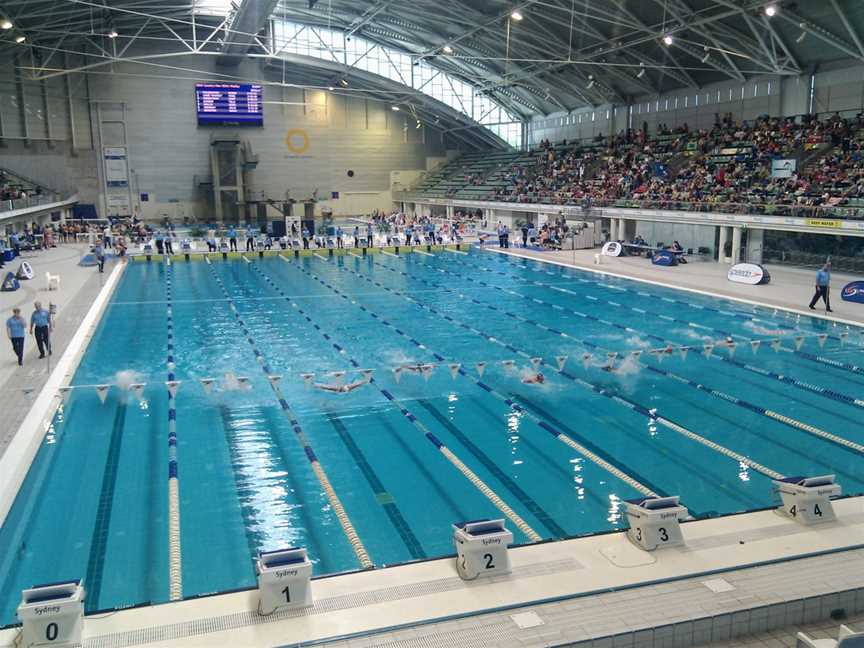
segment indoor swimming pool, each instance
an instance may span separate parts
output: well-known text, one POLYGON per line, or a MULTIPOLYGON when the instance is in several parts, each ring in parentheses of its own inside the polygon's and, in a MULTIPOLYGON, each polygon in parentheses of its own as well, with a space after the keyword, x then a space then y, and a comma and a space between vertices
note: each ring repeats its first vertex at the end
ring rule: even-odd
POLYGON ((847 495, 864 493, 864 339, 860 330, 818 319, 487 252, 457 252, 324 256, 129 263, 0 533, 0 626, 13 623, 21 589, 37 583, 84 578, 89 612, 166 601, 182 569, 182 598, 255 586, 254 558, 260 550, 305 546, 318 576, 454 554, 451 524, 461 520, 503 517, 520 544, 622 529, 622 501, 647 494, 678 495, 695 519, 773 506, 771 480, 782 476, 835 474, 847 495))

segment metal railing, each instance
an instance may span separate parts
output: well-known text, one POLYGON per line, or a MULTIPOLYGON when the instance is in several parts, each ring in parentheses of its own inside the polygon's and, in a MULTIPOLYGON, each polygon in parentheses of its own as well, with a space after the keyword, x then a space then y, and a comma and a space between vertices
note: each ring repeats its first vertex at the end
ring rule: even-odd
POLYGON ((46 204, 57 202, 65 198, 59 194, 51 192, 49 193, 40 193, 39 195, 26 198, 0 201, 0 212, 6 212, 26 208, 35 207, 46 204))

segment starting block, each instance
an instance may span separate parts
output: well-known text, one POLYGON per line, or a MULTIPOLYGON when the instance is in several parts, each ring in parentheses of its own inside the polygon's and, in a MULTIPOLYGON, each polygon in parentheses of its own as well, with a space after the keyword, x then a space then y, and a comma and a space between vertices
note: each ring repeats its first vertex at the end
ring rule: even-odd
POLYGON ((259 553, 256 565, 260 598, 259 613, 270 614, 278 609, 308 607, 312 605, 311 577, 313 564, 309 561, 305 547, 279 550, 259 553))
POLYGON ((26 648, 46 646, 68 647, 80 645, 83 629, 85 592, 80 580, 69 581, 35 586, 22 592, 22 599, 17 609, 17 615, 22 624, 22 636, 21 647, 26 648))
POLYGON ((782 503, 777 509, 778 513, 805 525, 809 525, 837 520, 830 498, 838 497, 841 493, 841 486, 835 483, 835 475, 826 475, 808 478, 799 476, 795 477, 787 477, 781 480, 773 480, 774 491, 779 494, 782 503))
POLYGON ((463 580, 473 580, 482 576, 493 576, 510 573, 511 569, 508 547, 513 541, 513 533, 505 528, 503 519, 481 520, 462 522, 453 525, 455 546, 457 551, 457 571, 463 580))
POLYGON ((685 544, 680 528, 680 521, 688 516, 688 509, 679 503, 679 495, 669 497, 649 497, 625 501, 626 513, 629 524, 627 535, 632 542, 644 550, 651 551, 659 547, 677 546, 685 544))

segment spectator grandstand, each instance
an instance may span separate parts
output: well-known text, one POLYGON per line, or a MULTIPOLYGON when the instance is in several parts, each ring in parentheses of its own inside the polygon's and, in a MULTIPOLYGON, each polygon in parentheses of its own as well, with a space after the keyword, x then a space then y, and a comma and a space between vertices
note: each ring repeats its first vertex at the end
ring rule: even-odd
POLYGON ((864 139, 862 115, 847 119, 835 114, 824 118, 760 118, 751 123, 718 115, 713 129, 691 131, 686 124, 672 131, 663 125, 651 136, 644 130, 629 130, 611 138, 598 137, 589 142, 542 142, 539 148, 528 153, 503 152, 474 153, 457 158, 426 176, 415 190, 426 197, 543 204, 662 208, 666 209, 808 216, 817 212, 855 219, 864 215, 864 139), (788 177, 772 176, 772 160, 795 160, 797 170, 788 177))

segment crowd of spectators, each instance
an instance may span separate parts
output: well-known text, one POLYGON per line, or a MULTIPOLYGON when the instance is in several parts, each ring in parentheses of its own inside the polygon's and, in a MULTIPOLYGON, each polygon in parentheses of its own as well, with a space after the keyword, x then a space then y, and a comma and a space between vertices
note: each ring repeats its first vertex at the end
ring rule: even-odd
POLYGON ((38 186, 30 187, 26 186, 16 179, 7 175, 4 171, 0 171, 0 201, 21 200, 42 195, 42 188, 38 186))
POLYGON ((735 121, 729 114, 718 116, 712 129, 692 130, 685 124, 672 130, 662 124, 654 136, 648 134, 647 124, 641 130, 629 130, 610 138, 599 138, 590 144, 552 145, 547 139, 539 144, 534 165, 513 165, 504 176, 508 183, 487 197, 498 201, 592 206, 635 202, 640 206, 711 211, 720 209, 737 212, 786 213, 795 208, 835 207, 864 196, 864 144, 856 136, 864 124, 862 115, 849 119, 836 115, 827 119, 762 117, 752 122, 735 121), (772 160, 796 160, 798 166, 787 178, 772 172, 772 160))

